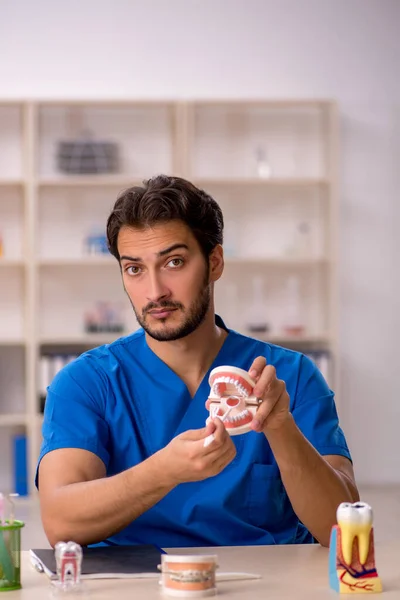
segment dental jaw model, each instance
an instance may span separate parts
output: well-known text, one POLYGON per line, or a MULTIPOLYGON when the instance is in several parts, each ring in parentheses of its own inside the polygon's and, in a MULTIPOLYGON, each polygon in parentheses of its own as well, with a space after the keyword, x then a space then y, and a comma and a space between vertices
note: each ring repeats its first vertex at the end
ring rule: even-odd
POLYGON ((354 503, 341 503, 337 510, 337 525, 332 528, 330 541, 329 562, 329 582, 332 589, 340 593, 374 593, 382 591, 382 584, 375 567, 373 526, 372 528, 373 515, 371 507, 362 501, 354 503))
MULTIPOLYGON (((207 419, 206 424, 211 419, 217 417, 223 421, 227 432, 231 435, 236 435, 245 433, 251 430, 251 423, 256 413, 260 400, 253 395, 253 390, 255 383, 246 371, 237 367, 225 366, 215 368, 210 372, 209 383, 211 389, 209 397, 205 404, 210 413, 210 417, 207 419)), ((206 437, 205 447, 214 439, 213 435, 206 437)))

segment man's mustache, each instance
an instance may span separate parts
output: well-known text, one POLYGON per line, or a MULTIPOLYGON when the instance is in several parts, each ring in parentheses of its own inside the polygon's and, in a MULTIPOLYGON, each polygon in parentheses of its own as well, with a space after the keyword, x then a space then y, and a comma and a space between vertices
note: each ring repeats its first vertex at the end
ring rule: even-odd
POLYGON ((161 301, 163 302, 155 303, 153 302, 148 304, 142 311, 143 316, 144 315, 150 311, 153 310, 169 309, 173 309, 177 308, 181 309, 183 308, 182 304, 178 303, 173 303, 166 301, 161 301))

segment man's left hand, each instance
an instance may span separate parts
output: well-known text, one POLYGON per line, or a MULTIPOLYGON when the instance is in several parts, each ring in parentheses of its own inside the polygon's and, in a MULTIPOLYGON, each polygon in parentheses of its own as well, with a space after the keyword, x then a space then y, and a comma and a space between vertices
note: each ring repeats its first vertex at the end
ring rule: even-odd
POLYGON ((267 433, 268 431, 277 429, 290 419, 291 415, 290 410, 290 399, 286 390, 286 386, 284 381, 277 378, 275 366, 267 365, 265 357, 258 356, 254 361, 249 370, 249 374, 256 383, 253 393, 261 401, 251 425, 254 431, 267 433))

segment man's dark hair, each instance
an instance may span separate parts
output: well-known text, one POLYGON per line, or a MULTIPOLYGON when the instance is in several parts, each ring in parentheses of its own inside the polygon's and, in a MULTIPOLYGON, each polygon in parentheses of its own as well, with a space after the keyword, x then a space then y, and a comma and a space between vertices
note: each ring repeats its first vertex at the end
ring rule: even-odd
POLYGON ((143 182, 143 186, 135 186, 127 189, 119 196, 107 221, 107 236, 108 248, 113 256, 120 260, 117 245, 119 230, 124 226, 142 228, 173 220, 179 220, 183 222, 190 228, 198 243, 205 257, 208 258, 214 247, 223 242, 223 217, 221 209, 215 200, 208 194, 183 178, 173 176, 159 175, 143 182))

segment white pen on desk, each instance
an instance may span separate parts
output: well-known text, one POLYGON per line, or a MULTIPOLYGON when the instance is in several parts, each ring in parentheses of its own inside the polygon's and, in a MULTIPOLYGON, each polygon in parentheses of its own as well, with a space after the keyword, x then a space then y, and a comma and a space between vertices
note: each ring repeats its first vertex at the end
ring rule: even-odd
POLYGON ((31 555, 30 560, 30 562, 32 566, 37 572, 42 573, 44 572, 44 570, 43 566, 40 561, 39 561, 36 559, 31 555))
MULTIPOLYGON (((231 411, 233 407, 229 407, 225 413, 220 417, 214 414, 211 416, 219 418, 223 423, 225 421, 231 411)), ((211 434, 205 438, 204 443, 204 447, 206 447, 211 444, 214 440, 215 439, 214 434, 211 434)))
POLYGON ((260 579, 261 575, 257 574, 242 572, 216 572, 216 580, 219 582, 223 581, 242 580, 260 579))

